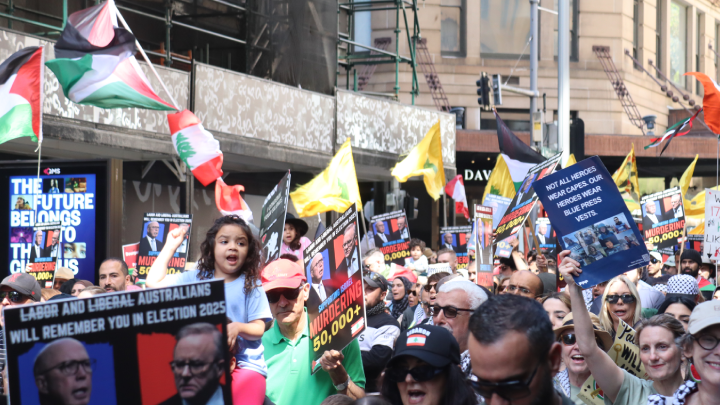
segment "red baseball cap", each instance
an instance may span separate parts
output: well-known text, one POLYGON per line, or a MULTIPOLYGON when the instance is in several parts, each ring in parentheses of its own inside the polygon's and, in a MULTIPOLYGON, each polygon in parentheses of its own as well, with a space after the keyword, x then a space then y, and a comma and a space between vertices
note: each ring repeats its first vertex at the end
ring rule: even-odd
POLYGON ((301 266, 294 262, 286 259, 278 259, 268 264, 263 270, 261 274, 261 280, 265 291, 281 288, 288 288, 293 289, 298 288, 301 284, 307 280, 305 275, 301 266))

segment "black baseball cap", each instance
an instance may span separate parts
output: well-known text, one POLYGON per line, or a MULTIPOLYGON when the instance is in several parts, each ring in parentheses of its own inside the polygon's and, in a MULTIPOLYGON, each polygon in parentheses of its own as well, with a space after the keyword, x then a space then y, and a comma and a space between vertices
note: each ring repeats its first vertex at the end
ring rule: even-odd
POLYGON ((389 283, 385 277, 379 273, 375 272, 371 272, 363 277, 366 284, 374 288, 380 288, 384 291, 387 291, 389 283))
POLYGON ((460 362, 460 357, 459 344, 451 333, 443 327, 428 325, 419 325, 401 333, 398 339, 393 356, 388 365, 388 366, 401 356, 413 356, 423 361, 436 368, 442 368, 452 363, 458 365, 460 362))
POLYGON ((34 301, 39 302, 41 301, 41 288, 35 277, 27 273, 15 273, 3 279, 0 285, 9 287, 18 292, 29 297, 34 301))

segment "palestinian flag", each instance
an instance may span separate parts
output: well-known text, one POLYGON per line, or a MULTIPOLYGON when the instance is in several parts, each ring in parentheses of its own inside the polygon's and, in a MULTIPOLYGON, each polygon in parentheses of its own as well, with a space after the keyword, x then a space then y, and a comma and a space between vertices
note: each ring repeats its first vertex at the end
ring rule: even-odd
POLYGON ((0 144, 16 138, 28 136, 32 137, 33 141, 42 142, 42 111, 43 57, 43 47, 27 47, 13 54, 0 65, 0 144))
POLYGON ((174 146, 179 156, 191 170, 194 175, 205 187, 222 176, 223 155, 219 143, 208 131, 204 129, 199 119, 191 112, 186 109, 178 113, 171 114, 167 116, 174 146))
POLYGON ((176 110, 173 106, 161 99, 155 92, 133 56, 137 51, 135 37, 128 31, 117 26, 117 11, 113 0, 109 0, 104 3, 74 13, 68 17, 68 21, 55 47, 55 59, 45 63, 58 79, 66 97, 76 103, 96 106, 102 108, 140 108, 156 110, 176 110))
POLYGON ((692 128, 693 122, 699 114, 703 109, 702 108, 697 111, 690 117, 680 121, 675 124, 667 129, 666 133, 660 138, 656 138, 652 139, 650 144, 644 147, 644 149, 653 148, 659 146, 664 140, 668 140, 661 152, 660 155, 666 150, 673 138, 685 135, 690 132, 692 128))
POLYGON ((497 125, 498 142, 501 153, 498 157, 496 164, 485 188, 485 192, 483 196, 483 202, 486 194, 494 194, 503 196, 509 198, 513 198, 516 192, 520 187, 530 168, 547 159, 535 151, 519 139, 507 126, 494 109, 497 125))

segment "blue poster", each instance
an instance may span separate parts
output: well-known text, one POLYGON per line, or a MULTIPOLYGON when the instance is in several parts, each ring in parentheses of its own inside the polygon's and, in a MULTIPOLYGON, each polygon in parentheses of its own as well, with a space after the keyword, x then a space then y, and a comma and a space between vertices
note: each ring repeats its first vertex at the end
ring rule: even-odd
POLYGON ((36 222, 62 222, 62 232, 59 244, 58 266, 71 269, 77 278, 95 282, 95 219, 96 175, 92 174, 78 175, 62 175, 39 176, 10 176, 10 241, 9 245, 10 273, 23 272, 30 260, 33 241, 31 229, 36 222))
POLYGON ((580 263, 583 272, 576 280, 577 284, 583 288, 588 288, 630 270, 645 266, 649 263, 650 257, 641 235, 611 176, 598 157, 594 156, 535 182, 534 188, 546 211, 563 249, 572 251, 571 257, 580 263))

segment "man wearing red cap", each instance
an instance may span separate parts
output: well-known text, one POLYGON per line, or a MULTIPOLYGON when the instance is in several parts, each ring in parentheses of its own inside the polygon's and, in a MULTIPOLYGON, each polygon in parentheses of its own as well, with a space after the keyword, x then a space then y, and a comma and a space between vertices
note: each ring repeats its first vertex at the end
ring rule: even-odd
POLYGON ((266 395, 277 405, 290 405, 295 404, 318 405, 327 397, 334 394, 343 394, 355 399, 364 397, 365 379, 360 348, 357 340, 353 340, 347 347, 340 352, 333 350, 326 351, 320 360, 322 369, 311 375, 311 341, 309 335, 309 319, 304 307, 311 288, 302 269, 298 264, 286 259, 279 259, 269 264, 262 272, 262 281, 275 322, 272 328, 263 335, 262 342, 265 349, 264 355, 268 370, 266 395))

